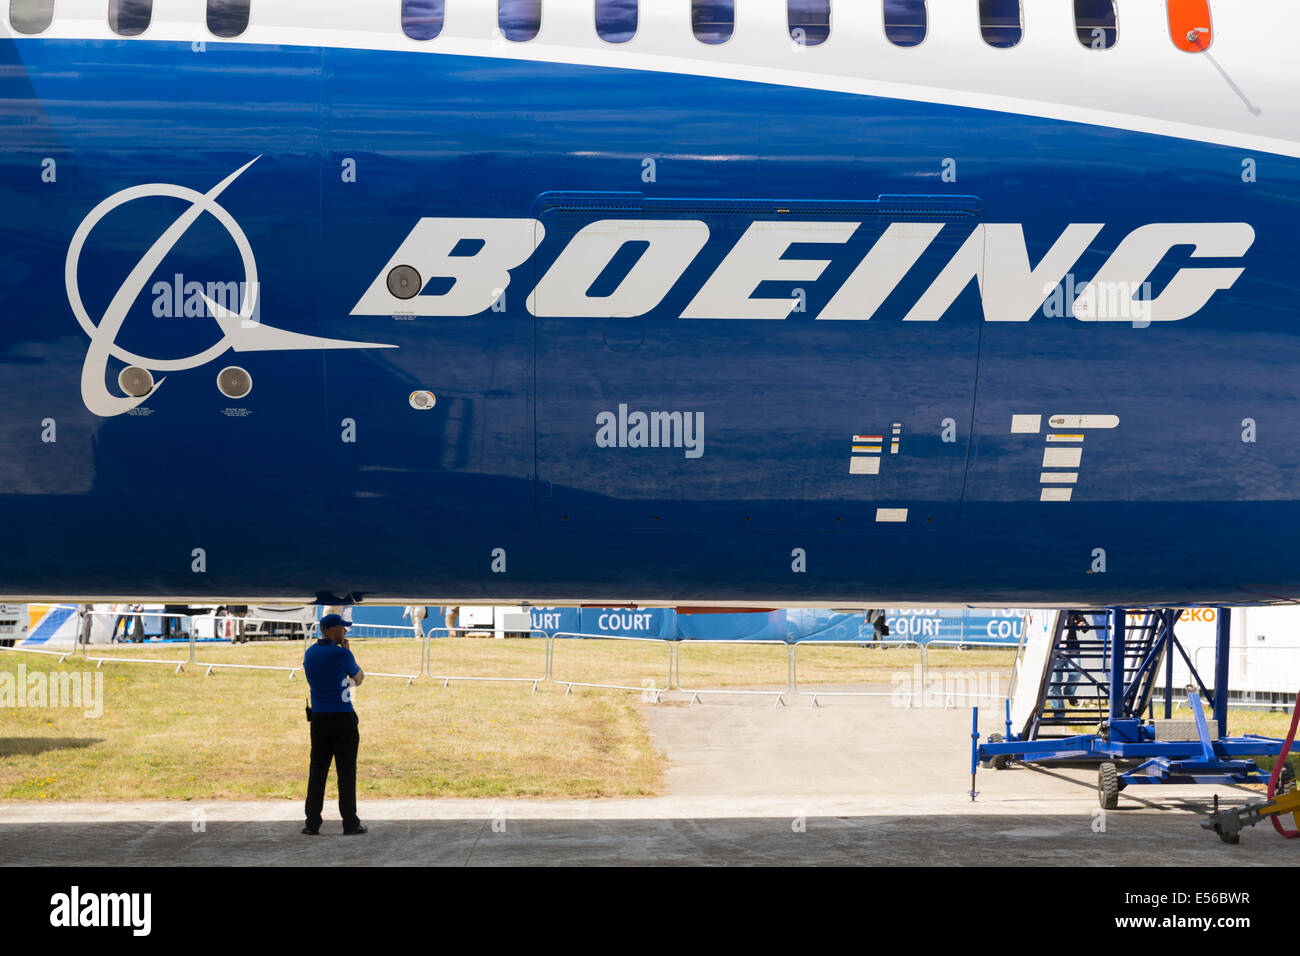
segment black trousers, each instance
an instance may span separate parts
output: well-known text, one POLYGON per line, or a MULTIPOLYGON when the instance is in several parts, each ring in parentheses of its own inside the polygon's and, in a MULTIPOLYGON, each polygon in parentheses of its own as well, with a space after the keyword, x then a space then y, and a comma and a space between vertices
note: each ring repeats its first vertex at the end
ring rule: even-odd
POLYGON ((359 721, 355 712, 313 714, 310 724, 311 740, 310 768, 305 810, 307 825, 317 829, 321 824, 325 787, 331 762, 335 764, 338 777, 339 811, 345 828, 353 828, 360 822, 356 812, 356 768, 359 743, 359 721))

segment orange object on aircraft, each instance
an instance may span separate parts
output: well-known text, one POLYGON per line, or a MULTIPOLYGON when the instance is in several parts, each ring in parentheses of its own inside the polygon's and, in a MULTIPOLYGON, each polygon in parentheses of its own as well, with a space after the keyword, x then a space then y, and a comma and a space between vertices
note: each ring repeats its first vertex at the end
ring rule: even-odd
POLYGON ((1171 37, 1176 47, 1182 51, 1195 53, 1207 51, 1213 40, 1212 24, 1208 0, 1168 0, 1167 7, 1171 37))

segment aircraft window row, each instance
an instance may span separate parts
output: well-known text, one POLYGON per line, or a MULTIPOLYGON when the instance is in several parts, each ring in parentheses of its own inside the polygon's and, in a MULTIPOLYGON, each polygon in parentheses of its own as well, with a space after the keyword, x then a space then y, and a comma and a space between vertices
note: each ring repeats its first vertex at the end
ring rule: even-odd
MULTIPOLYGON (((206 0, 206 17, 209 30, 217 37, 234 38, 245 32, 249 22, 251 0, 206 0)), ((108 23, 113 32, 124 37, 141 36, 149 27, 152 17, 153 0, 108 0, 108 23)), ((41 34, 51 26, 57 0, 9 0, 9 21, 14 31, 27 35, 41 34)))
MULTIPOLYGON (((1119 33, 1115 0, 1073 0, 1076 35, 1081 46, 1102 51, 1114 47, 1119 33)), ((979 0, 979 24, 983 41, 995 48, 1011 48, 1020 43, 1024 32, 1022 0, 979 0)), ((918 46, 925 39, 928 27, 927 0, 883 0, 884 31, 889 42, 900 47, 918 46)), ((832 0, 787 0, 787 23, 792 40, 806 46, 819 46, 830 37, 832 0)), ((701 43, 713 45, 727 42, 735 31, 735 0, 691 0, 691 24, 694 35, 701 43)), ((596 33, 609 43, 625 43, 637 33, 640 0, 594 0, 596 33)), ((514 42, 529 42, 540 33, 543 0, 498 0, 498 27, 505 38, 514 42)), ((415 40, 431 40, 440 34, 444 26, 446 0, 401 0, 401 23, 404 34, 415 40)), ((240 36, 249 25, 251 0, 206 0, 207 26, 213 35, 228 39, 240 36)), ((108 0, 109 27, 120 36, 141 36, 151 23, 153 0, 108 0)), ((9 23, 17 33, 36 36, 51 26, 57 0, 9 0, 9 23)), ((1208 24, 1209 10, 1206 1, 1169 0, 1172 22, 1176 3, 1203 12, 1208 24)), ((1198 49, 1194 40, 1179 45, 1184 49, 1198 49)))
MULTIPOLYGON (((1024 31, 1022 0, 979 0, 979 25, 984 42, 995 48, 1010 48, 1020 43, 1024 31)), ((918 46, 926 37, 928 26, 927 0, 882 0, 885 37, 897 47, 918 46)), ((1092 49, 1107 49, 1114 45, 1117 35, 1115 0, 1073 0, 1077 35, 1081 44, 1092 49)), ((806 46, 819 46, 829 38, 831 29, 831 0, 787 0, 787 23, 792 40, 806 46)), ((731 39, 735 28, 735 0, 691 0, 691 27, 697 40, 713 46, 731 39)), ((605 42, 627 43, 637 32, 640 0, 594 0, 596 32, 605 42)), ((526 43, 540 33, 543 0, 498 0, 498 26, 505 39, 526 43)), ((404 33, 412 39, 429 40, 439 35, 444 24, 446 0, 402 0, 401 20, 404 33)))

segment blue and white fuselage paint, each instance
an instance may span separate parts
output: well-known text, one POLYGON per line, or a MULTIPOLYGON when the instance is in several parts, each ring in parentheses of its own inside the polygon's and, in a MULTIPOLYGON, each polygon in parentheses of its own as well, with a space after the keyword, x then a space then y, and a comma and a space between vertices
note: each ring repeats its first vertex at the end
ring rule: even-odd
POLYGON ((1099 52, 1079 43, 1067 4, 1027 3, 1021 44, 996 50, 980 40, 976 0, 932 4, 924 43, 896 48, 883 35, 878 2, 836 3, 830 39, 815 48, 790 43, 783 3, 740 3, 733 38, 712 46, 692 36, 689 2, 642 3, 636 36, 616 45, 595 35, 591 0, 544 0, 541 33, 525 44, 498 35, 494 2, 448 0, 444 29, 428 42, 403 35, 399 3, 254 1, 248 29, 228 41, 208 34, 199 5, 156 4, 147 30, 127 39, 108 29, 105 0, 58 0, 49 28, 30 36, 0 24, 0 600, 155 597, 300 601, 335 594, 390 601, 876 606, 1085 606, 1265 602, 1300 598, 1300 328, 1297 324, 1300 90, 1291 50, 1300 10, 1279 0, 1214 5, 1214 45, 1198 54, 1175 47, 1162 3, 1120 4, 1118 42, 1099 52))

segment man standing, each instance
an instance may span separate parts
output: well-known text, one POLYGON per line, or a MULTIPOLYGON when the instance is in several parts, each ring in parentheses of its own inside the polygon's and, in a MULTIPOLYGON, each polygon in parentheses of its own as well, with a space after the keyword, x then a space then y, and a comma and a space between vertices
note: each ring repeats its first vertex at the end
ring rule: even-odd
POLYGON ((301 833, 317 836, 321 823, 325 786, 332 760, 338 776, 339 806, 345 836, 368 832, 356 814, 356 767, 359 742, 358 719, 352 703, 352 689, 363 682, 364 674, 350 650, 346 635, 349 624, 340 614, 328 614, 319 621, 322 637, 305 652, 303 669, 310 686, 311 703, 307 714, 310 722, 311 752, 308 788, 305 807, 306 821, 301 833))
POLYGON ((1080 667, 1078 661, 1081 650, 1079 639, 1080 632, 1087 634, 1092 630, 1085 615, 1077 611, 1069 611, 1064 629, 1064 637, 1061 648, 1058 652, 1049 688, 1049 699, 1054 702, 1053 711, 1055 718, 1065 718, 1067 701, 1070 708, 1077 708, 1080 667))
POLYGON ((423 606, 407 606, 404 611, 403 618, 410 620, 413 628, 414 634, 418 639, 424 636, 423 623, 427 615, 427 607, 423 606))
POLYGON ((111 606, 115 615, 113 621, 109 637, 109 644, 118 644, 119 628, 127 618, 123 611, 130 609, 129 605, 115 604, 111 606))
POLYGON ((249 606, 242 606, 237 605, 228 607, 228 613, 235 618, 234 633, 232 643, 245 643, 249 640, 245 635, 245 617, 249 610, 249 606))
POLYGON ((91 641, 94 605, 92 604, 79 604, 77 607, 80 620, 79 636, 78 638, 80 645, 89 645, 91 641))

